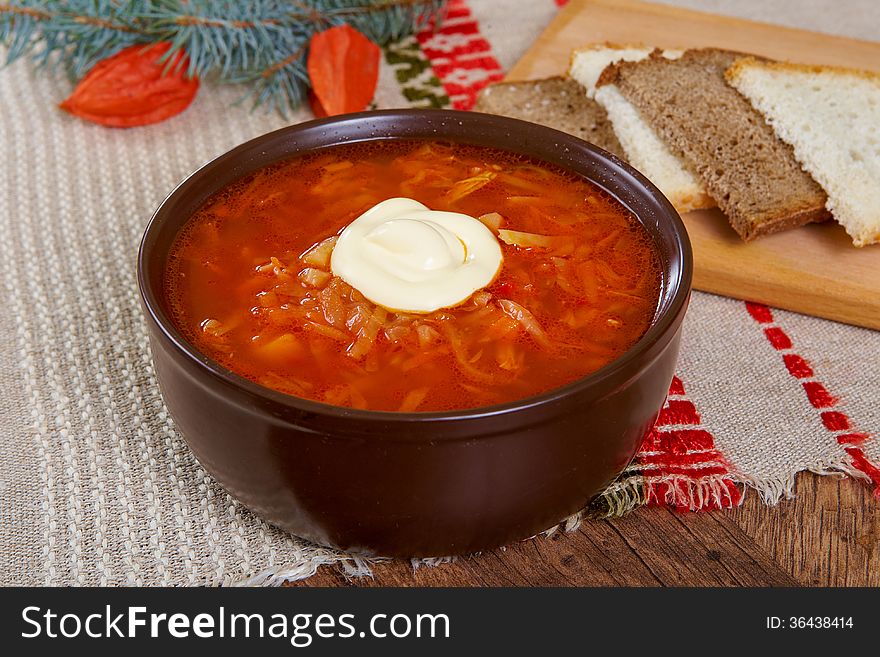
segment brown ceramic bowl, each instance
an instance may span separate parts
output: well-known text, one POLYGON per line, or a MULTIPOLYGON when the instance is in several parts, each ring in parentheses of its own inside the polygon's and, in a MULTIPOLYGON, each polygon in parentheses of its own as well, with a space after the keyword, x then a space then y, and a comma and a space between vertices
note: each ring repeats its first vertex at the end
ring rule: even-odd
POLYGON ((674 208, 646 178, 613 156, 568 134, 525 122, 477 113, 425 110, 402 110, 360 113, 291 126, 247 142, 206 165, 177 187, 152 217, 140 246, 138 277, 159 385, 174 421, 202 465, 237 499, 272 523, 311 541, 362 554, 412 557, 458 554, 487 549, 536 534, 580 509, 626 467, 657 416, 672 379, 692 277, 692 255, 685 229, 674 208), (447 140, 508 150, 564 167, 592 181, 626 205, 650 232, 662 260, 662 295, 652 324, 644 336, 620 358, 587 377, 544 394, 501 405, 450 412, 400 413, 353 410, 295 398, 246 380, 208 358, 186 341, 171 321, 163 297, 163 272, 172 240, 197 207, 213 193, 251 171, 292 155, 357 141, 406 138, 447 140))

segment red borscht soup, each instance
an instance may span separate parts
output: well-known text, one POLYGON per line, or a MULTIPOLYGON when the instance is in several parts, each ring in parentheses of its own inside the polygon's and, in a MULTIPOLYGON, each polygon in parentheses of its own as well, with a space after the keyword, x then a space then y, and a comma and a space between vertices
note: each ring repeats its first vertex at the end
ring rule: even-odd
POLYGON ((176 326, 200 351, 237 374, 276 391, 333 405, 384 411, 447 411, 511 402, 568 384, 593 372, 620 356, 643 335, 653 318, 660 294, 661 275, 657 253, 645 230, 626 208, 588 181, 552 166, 499 150, 439 142, 398 140, 335 147, 274 164, 242 179, 210 197, 184 227, 172 248, 165 275, 166 302, 176 326), (337 236, 350 223, 378 203, 396 197, 414 198, 432 210, 459 212, 481 220, 498 240, 504 259, 494 280, 458 305, 426 313, 400 312, 377 305, 331 271, 330 262, 337 236))

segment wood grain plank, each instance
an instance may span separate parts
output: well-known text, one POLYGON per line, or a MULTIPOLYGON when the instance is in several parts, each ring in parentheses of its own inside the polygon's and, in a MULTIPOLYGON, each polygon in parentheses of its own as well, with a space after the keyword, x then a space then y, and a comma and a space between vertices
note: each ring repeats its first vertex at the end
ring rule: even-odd
POLYGON ((408 561, 394 560, 375 565, 373 578, 347 579, 338 567, 324 567, 314 576, 294 586, 786 586, 796 584, 796 580, 775 564, 766 551, 723 514, 679 514, 665 508, 642 508, 629 516, 614 520, 584 522, 576 531, 538 537, 486 553, 460 558, 451 563, 414 569, 408 561))
POLYGON ((773 507, 765 506, 754 492, 747 497, 743 506, 729 515, 730 519, 754 540, 781 568, 790 573, 804 586, 880 586, 880 508, 864 483, 852 479, 803 473, 798 478, 795 490, 796 497, 773 507))
POLYGON ((395 560, 376 566, 374 577, 348 581, 338 568, 324 567, 313 577, 296 586, 684 586, 731 585, 880 586, 880 509, 863 483, 852 479, 802 473, 797 481, 795 498, 771 507, 764 504, 756 493, 750 490, 742 507, 727 513, 679 514, 665 509, 643 508, 624 518, 583 523, 577 531, 538 538, 484 554, 461 558, 452 563, 414 570, 409 562, 395 560))
MULTIPOLYGON (((870 283, 880 279, 880 245, 855 249, 841 227, 833 222, 800 228, 744 244, 718 211, 702 211, 683 216, 695 253, 694 288, 727 296, 766 303, 776 307, 880 330, 880 297, 873 292, 870 283)), ((538 78, 565 72, 572 50, 591 42, 642 43, 666 47, 719 47, 808 63, 848 66, 880 70, 880 43, 849 39, 631 0, 571 0, 507 76, 507 80, 538 78)))
POLYGON ((722 513, 680 513, 667 509, 645 508, 628 516, 609 521, 627 540, 634 550, 651 568, 657 578, 666 586, 785 586, 794 584, 793 578, 781 569, 758 544, 722 513))

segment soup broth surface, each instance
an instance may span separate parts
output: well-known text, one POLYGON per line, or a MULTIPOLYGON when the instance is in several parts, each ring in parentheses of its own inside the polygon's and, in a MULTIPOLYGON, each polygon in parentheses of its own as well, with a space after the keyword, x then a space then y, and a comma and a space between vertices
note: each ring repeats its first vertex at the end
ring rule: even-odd
POLYGON ((211 197, 183 228, 172 249, 165 276, 167 307, 177 327, 198 349, 237 374, 281 392, 334 405, 385 411, 444 411, 509 402, 557 388, 593 372, 619 356, 642 336, 652 320, 659 297, 660 273, 656 251, 644 229, 622 205, 589 182, 551 166, 498 150, 427 141, 389 141, 337 147, 272 165, 242 179, 211 197), (371 206, 392 197, 411 197, 432 209, 459 212, 480 218, 500 239, 504 262, 494 282, 456 307, 425 314, 394 313, 372 303, 329 271, 334 236, 371 206))

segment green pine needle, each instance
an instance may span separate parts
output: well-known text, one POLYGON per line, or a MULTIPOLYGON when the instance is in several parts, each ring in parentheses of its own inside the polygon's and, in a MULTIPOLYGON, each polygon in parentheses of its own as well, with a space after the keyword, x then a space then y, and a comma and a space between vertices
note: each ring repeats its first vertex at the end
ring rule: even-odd
POLYGON ((188 74, 227 83, 248 84, 255 105, 267 105, 284 114, 302 104, 309 86, 306 64, 308 45, 313 34, 343 23, 351 24, 381 46, 402 38, 437 18, 445 0, 320 0, 235 2, 216 0, 15 0, 0 3, 0 44, 7 46, 7 64, 29 54, 38 66, 54 68, 61 65, 73 81, 82 78, 94 64, 133 44, 166 41, 173 43, 166 59, 182 48, 189 57, 188 74))

